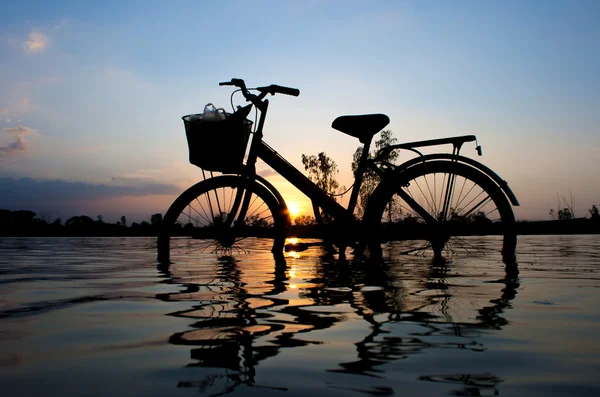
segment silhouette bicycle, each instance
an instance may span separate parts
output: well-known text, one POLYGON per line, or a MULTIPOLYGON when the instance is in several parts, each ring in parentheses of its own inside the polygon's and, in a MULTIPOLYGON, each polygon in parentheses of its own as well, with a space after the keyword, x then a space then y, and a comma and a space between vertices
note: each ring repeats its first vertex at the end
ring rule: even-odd
MULTIPOLYGON (((475 235, 496 235, 493 252, 501 253, 505 263, 515 263, 516 236, 515 219, 511 205, 519 206, 518 201, 506 182, 486 166, 459 153, 466 142, 477 142, 474 135, 459 136, 391 145, 380 150, 374 158, 369 158, 369 149, 374 136, 389 124, 389 117, 383 114, 341 116, 334 120, 332 128, 358 139, 364 145, 346 209, 286 160, 263 140, 263 129, 269 105, 268 94, 298 95, 300 90, 276 85, 248 89, 241 78, 219 84, 237 87, 232 96, 239 91, 249 103, 230 114, 220 111, 215 120, 206 120, 198 115, 184 116, 191 163, 201 168, 204 180, 189 188, 176 199, 165 214, 157 243, 159 261, 167 263, 177 257, 199 252, 213 251, 229 253, 241 247, 241 240, 250 237, 273 238, 272 254, 279 255, 283 252, 287 228, 291 223, 290 215, 283 197, 271 183, 256 173, 255 163, 260 159, 312 200, 314 209, 321 209, 333 222, 327 226, 342 259, 347 247, 353 247, 356 253, 368 252, 371 258, 381 258, 388 242, 400 240, 422 240, 422 244, 406 251, 427 253, 438 259, 448 255, 487 253, 489 244, 480 244, 467 237, 475 235), (371 194, 360 221, 354 214, 364 174, 368 170, 376 174, 381 181, 371 194), (419 156, 398 165, 385 161, 393 150, 410 150, 419 156), (422 154, 417 148, 452 144, 451 153, 422 154), (252 122, 246 119, 253 107, 260 115, 252 133, 252 122), (215 177, 214 172, 223 173, 215 177)), ((481 156, 481 146, 475 147, 481 156)))

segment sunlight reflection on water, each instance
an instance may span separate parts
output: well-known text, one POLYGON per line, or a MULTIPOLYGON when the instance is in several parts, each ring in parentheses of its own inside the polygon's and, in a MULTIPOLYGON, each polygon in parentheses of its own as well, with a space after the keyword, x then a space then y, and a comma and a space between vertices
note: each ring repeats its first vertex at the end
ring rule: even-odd
MULTIPOLYGON (((4 395, 131 395, 160 396, 177 394, 302 395, 370 394, 377 395, 600 395, 596 374, 600 369, 598 336, 600 315, 599 303, 600 236, 521 236, 519 244, 520 279, 506 279, 499 257, 474 257, 434 266, 427 257, 398 255, 407 248, 398 243, 388 247, 388 260, 377 266, 355 259, 343 264, 318 245, 306 251, 286 254, 285 260, 275 262, 268 241, 249 239, 243 248, 251 253, 222 258, 206 253, 179 258, 170 267, 156 266, 154 238, 0 238, 0 380, 4 395)), ((489 244, 484 237, 473 244, 489 244)))

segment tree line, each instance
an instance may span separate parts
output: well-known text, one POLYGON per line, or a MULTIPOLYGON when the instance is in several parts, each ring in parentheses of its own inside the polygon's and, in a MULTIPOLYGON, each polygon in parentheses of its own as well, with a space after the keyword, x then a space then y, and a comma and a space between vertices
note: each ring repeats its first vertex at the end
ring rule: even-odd
POLYGON ((162 222, 162 213, 152 214, 149 221, 135 222, 129 224, 124 214, 116 223, 104 222, 102 215, 98 215, 95 220, 86 215, 72 216, 63 223, 60 217, 53 220, 49 214, 38 214, 29 210, 10 211, 5 209, 0 209, 0 235, 7 236, 77 236, 81 235, 98 236, 113 236, 128 235, 137 236, 156 235, 162 222))

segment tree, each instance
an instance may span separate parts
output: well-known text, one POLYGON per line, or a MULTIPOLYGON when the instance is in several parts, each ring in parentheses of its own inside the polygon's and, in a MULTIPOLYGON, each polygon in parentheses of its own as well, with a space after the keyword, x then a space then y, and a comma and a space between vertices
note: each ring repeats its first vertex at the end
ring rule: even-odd
POLYGON ((561 220, 567 220, 575 218, 570 208, 566 207, 567 208, 560 209, 558 212, 558 219, 561 220))
POLYGON ((74 216, 70 218, 65 222, 65 226, 80 227, 85 227, 90 226, 94 224, 94 222, 90 217, 83 215, 79 216, 74 216))
POLYGON ((96 222, 100 224, 104 223, 103 220, 103 216, 100 214, 96 216, 97 220, 96 222))
POLYGON ((51 215, 53 214, 46 212, 42 212, 41 214, 37 215, 37 218, 45 222, 45 223, 50 224, 51 222, 51 215))
POLYGON ((596 220, 600 220, 600 213, 599 209, 597 205, 593 205, 591 209, 588 210, 592 219, 596 220))
MULTIPOLYGON (((375 188, 380 183, 380 178, 374 171, 367 169, 364 174, 362 184, 359 193, 359 199, 357 205, 357 214, 360 218, 363 216, 370 196, 375 188)), ((397 142, 397 138, 393 137, 391 130, 384 130, 377 141, 375 141, 375 146, 373 151, 369 154, 368 158, 374 158, 378 151, 386 147, 392 146, 397 142)), ((356 172, 362 155, 363 147, 358 147, 353 156, 352 167, 352 171, 356 172)), ((398 151, 391 151, 387 154, 388 155, 380 159, 389 163, 394 163, 398 157, 398 151)), ((388 205, 388 215, 391 221, 393 213, 399 211, 392 200, 388 205)))
POLYGON ((14 225, 30 225, 33 221, 33 220, 36 215, 36 213, 32 211, 24 210, 20 210, 16 211, 12 211, 12 221, 14 225))
POLYGON ((339 184, 336 179, 336 176, 339 172, 337 165, 332 159, 327 156, 325 152, 320 152, 317 156, 313 155, 307 156, 303 153, 301 157, 305 170, 308 171, 308 176, 310 180, 314 182, 317 186, 330 195, 335 195, 339 187, 339 184))
POLYGON ((127 221, 125 216, 123 215, 120 219, 120 225, 124 227, 127 227, 127 221))
POLYGON ((307 226, 314 225, 317 223, 315 218, 311 216, 307 215, 301 215, 294 218, 294 224, 297 226, 307 226))
POLYGON ((477 212, 468 216, 468 222, 473 223, 479 225, 489 225, 493 223, 486 215, 485 212, 481 211, 477 211, 477 212))
POLYGON ((266 219, 258 214, 256 214, 246 218, 245 223, 247 226, 261 228, 267 228, 271 226, 272 226, 267 219, 266 219))
POLYGON ((553 210, 555 209, 550 209, 549 214, 552 218, 552 219, 565 220, 571 219, 575 218, 570 208, 566 207, 562 209, 558 209, 558 211, 553 210))
POLYGON ((157 214, 153 214, 150 219, 152 226, 159 226, 162 222, 162 214, 160 213, 155 213, 157 214))
POLYGON ((575 219, 574 200, 572 193, 569 193, 568 201, 566 194, 562 196, 557 194, 557 209, 549 209, 549 214, 552 219, 564 220, 575 219))
MULTIPOLYGON (((313 155, 307 156, 303 153, 301 158, 305 169, 308 173, 308 178, 326 193, 331 196, 337 201, 336 197, 334 196, 339 190, 343 190, 345 188, 340 186, 336 179, 336 176, 339 172, 337 165, 334 160, 328 157, 325 152, 320 152, 317 156, 313 155)), ((315 216, 319 223, 330 223, 333 219, 327 214, 322 214, 315 210, 315 216)))

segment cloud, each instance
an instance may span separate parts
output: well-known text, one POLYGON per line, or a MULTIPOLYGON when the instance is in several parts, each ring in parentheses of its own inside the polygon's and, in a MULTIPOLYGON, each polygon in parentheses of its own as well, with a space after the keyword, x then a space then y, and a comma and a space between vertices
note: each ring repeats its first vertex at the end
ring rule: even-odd
POLYGON ((95 199, 119 196, 139 196, 157 194, 170 194, 182 190, 175 185, 156 183, 144 183, 137 185, 120 186, 100 184, 94 184, 83 182, 73 182, 62 180, 39 180, 28 178, 15 179, 9 177, 0 179, 0 207, 5 198, 16 197, 35 197, 38 199, 70 199, 74 198, 83 199, 95 199))
POLYGON ((275 171, 271 169, 268 169, 264 170, 257 172, 258 175, 264 177, 264 178, 268 178, 274 176, 278 176, 279 174, 275 171))
POLYGON ((29 150, 29 146, 23 137, 29 135, 35 135, 38 133, 29 127, 20 125, 16 127, 5 127, 2 132, 14 138, 13 140, 7 144, 0 145, 0 157, 9 155, 15 153, 21 153, 25 152, 29 150))
POLYGON ((155 183, 148 183, 137 185, 120 186, 88 183, 84 182, 73 182, 62 180, 39 180, 28 178, 15 179, 10 177, 0 178, 0 209, 7 209, 12 210, 27 209, 37 212, 46 212, 70 214, 81 212, 84 208, 88 208, 96 203, 124 197, 138 197, 158 195, 172 195, 180 193, 181 189, 175 185, 155 183))
POLYGON ((3 132, 7 134, 12 135, 19 137, 22 137, 26 135, 33 135, 37 134, 36 130, 32 129, 32 128, 21 125, 20 125, 16 127, 4 127, 3 132))
POLYGON ((33 31, 29 33, 28 38, 24 44, 24 48, 26 52, 31 53, 36 53, 44 51, 47 47, 49 43, 48 37, 42 33, 37 31, 33 31))
POLYGON ((23 152, 28 150, 28 145, 20 136, 16 138, 16 140, 5 145, 0 145, 0 156, 11 153, 16 152, 23 152))

